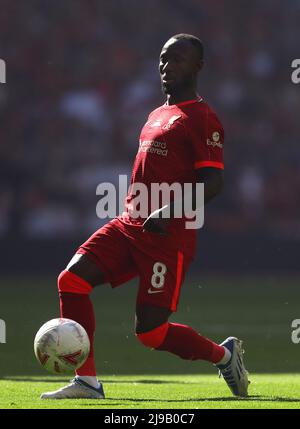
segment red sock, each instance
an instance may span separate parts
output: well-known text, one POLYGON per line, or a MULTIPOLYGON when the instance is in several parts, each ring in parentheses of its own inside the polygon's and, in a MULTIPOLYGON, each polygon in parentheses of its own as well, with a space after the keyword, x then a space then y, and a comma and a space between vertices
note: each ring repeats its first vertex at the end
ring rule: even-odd
POLYGON ((94 314, 93 305, 88 295, 84 294, 64 292, 59 292, 60 302, 60 311, 61 317, 73 319, 82 325, 85 329, 89 337, 90 343, 90 352, 88 357, 86 361, 76 372, 77 375, 92 376, 96 375, 94 360, 94 349, 93 345, 94 341, 95 323, 95 318, 94 314))
POLYGON ((217 363, 223 358, 225 351, 223 347, 200 335, 189 326, 173 323, 169 323, 169 328, 163 343, 156 350, 167 351, 176 355, 177 355, 183 359, 194 360, 202 359, 213 363, 217 363))

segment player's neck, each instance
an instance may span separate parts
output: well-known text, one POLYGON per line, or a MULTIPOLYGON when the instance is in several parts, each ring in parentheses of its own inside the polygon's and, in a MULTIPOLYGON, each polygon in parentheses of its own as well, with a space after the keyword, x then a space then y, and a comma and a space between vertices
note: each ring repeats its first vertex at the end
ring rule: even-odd
POLYGON ((196 90, 192 90, 184 93, 179 94, 168 94, 167 97, 167 105, 172 105, 187 101, 194 100, 200 97, 196 90))

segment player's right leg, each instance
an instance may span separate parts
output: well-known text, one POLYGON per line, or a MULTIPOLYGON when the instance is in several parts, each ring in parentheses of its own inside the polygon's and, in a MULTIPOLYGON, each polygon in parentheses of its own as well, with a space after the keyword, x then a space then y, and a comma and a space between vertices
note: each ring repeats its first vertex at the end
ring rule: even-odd
POLYGON ((58 399, 77 398, 104 399, 104 393, 102 384, 97 381, 94 359, 94 343, 95 319, 93 305, 90 299, 89 294, 95 286, 104 283, 105 277, 94 262, 89 259, 86 255, 79 254, 75 254, 66 268, 60 274, 58 278, 58 287, 60 303, 60 317, 74 319, 84 327, 89 337, 90 343, 90 352, 88 357, 83 366, 76 371, 76 376, 69 385, 55 391, 43 393, 40 399, 58 399), (83 374, 82 378, 79 374, 83 374))
POLYGON ((146 240, 142 251, 133 249, 133 253, 140 273, 140 284, 137 298, 136 315, 136 334, 141 343, 147 347, 160 351, 166 351, 186 360, 204 360, 212 363, 217 367, 234 395, 243 397, 247 396, 248 384, 248 377, 243 361, 241 341, 233 337, 228 338, 220 345, 202 335, 189 326, 177 323, 169 323, 168 319, 171 313, 176 311, 183 279, 189 265, 190 259, 189 254, 178 250, 173 246, 169 247, 162 242, 161 237, 152 235, 146 240), (157 246, 150 246, 154 241, 157 246))
POLYGON ((114 225, 112 221, 93 234, 78 250, 67 266, 58 277, 58 286, 60 302, 60 313, 61 317, 72 319, 81 324, 86 330, 90 340, 90 353, 85 363, 76 372, 76 376, 69 385, 53 392, 47 392, 41 395, 41 399, 91 398, 104 399, 103 386, 97 381, 94 357, 94 345, 95 319, 93 305, 89 296, 95 286, 108 282, 114 285, 120 284, 134 276, 134 269, 128 249, 128 244, 126 239, 114 225))

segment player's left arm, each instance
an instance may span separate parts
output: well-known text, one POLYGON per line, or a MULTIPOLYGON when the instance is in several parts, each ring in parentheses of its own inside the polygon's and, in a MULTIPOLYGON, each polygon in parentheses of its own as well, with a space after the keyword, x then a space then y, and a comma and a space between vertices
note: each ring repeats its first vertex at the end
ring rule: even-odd
MULTIPOLYGON (((206 204, 222 192, 224 184, 224 177, 223 170, 218 168, 210 167, 204 167, 196 170, 197 180, 198 183, 204 183, 204 203, 206 204)), ((193 203, 195 202, 194 198, 196 198, 196 188, 194 188, 193 193, 193 203)))

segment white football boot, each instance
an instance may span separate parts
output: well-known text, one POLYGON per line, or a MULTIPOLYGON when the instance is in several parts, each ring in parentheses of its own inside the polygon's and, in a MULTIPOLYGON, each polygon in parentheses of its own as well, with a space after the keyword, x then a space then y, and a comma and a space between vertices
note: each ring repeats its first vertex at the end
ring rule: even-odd
POLYGON ((249 383, 248 377, 248 373, 244 365, 243 358, 242 341, 234 337, 229 337, 224 341, 220 345, 228 349, 231 353, 231 357, 227 363, 223 365, 215 365, 219 370, 219 376, 222 375, 227 384, 234 396, 247 397, 248 395, 248 387, 249 383))
POLYGON ((91 386, 87 383, 75 377, 70 383, 70 384, 62 388, 55 391, 43 393, 40 397, 42 399, 105 399, 105 396, 103 388, 102 383, 99 382, 100 385, 98 389, 91 386))

